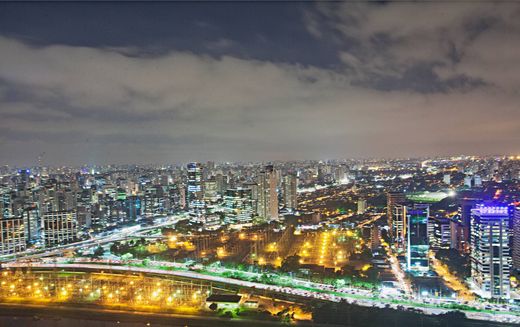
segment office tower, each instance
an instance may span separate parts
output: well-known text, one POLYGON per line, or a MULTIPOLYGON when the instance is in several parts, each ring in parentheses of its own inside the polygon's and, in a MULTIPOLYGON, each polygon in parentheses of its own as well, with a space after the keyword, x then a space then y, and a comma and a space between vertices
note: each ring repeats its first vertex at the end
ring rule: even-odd
POLYGON ((225 223, 230 224, 240 224, 251 223, 253 214, 253 206, 252 193, 251 189, 243 188, 237 188, 235 189, 228 189, 224 198, 225 212, 225 223))
POLYGON ((277 220, 278 218, 278 196, 276 188, 277 182, 276 174, 272 165, 267 165, 265 169, 258 174, 257 185, 258 183, 258 191, 257 198, 258 196, 257 209, 257 215, 268 221, 277 220))
POLYGON ((516 207, 514 212, 513 227, 513 233, 512 254, 512 258, 513 266, 516 270, 520 270, 520 207, 516 207))
POLYGON ((392 230, 391 228, 392 242, 393 245, 399 253, 405 250, 407 246, 407 240, 406 238, 408 226, 407 219, 407 208, 408 208, 406 204, 395 204, 391 207, 393 208, 392 215, 392 230))
POLYGON ((228 175, 218 174, 215 176, 215 180, 217 185, 217 190, 218 194, 222 197, 225 195, 228 188, 228 175))
POLYGON ((451 244, 451 223, 450 219, 446 218, 434 218, 431 220, 433 227, 433 238, 430 244, 433 249, 449 249, 451 244))
POLYGON ((26 248, 25 228, 24 225, 23 218, 5 218, 0 220, 0 255, 15 254, 24 251, 26 248))
POLYGON ((284 192, 283 193, 284 207, 291 211, 297 211, 297 176, 293 174, 289 174, 284 176, 283 183, 283 188, 284 192))
POLYGON ((217 202, 219 198, 219 196, 217 188, 217 183, 215 178, 212 178, 205 181, 204 180, 203 186, 204 184, 203 191, 204 196, 203 194, 204 199, 207 204, 212 204, 217 202))
POLYGON ((19 192, 24 192, 29 188, 30 178, 30 170, 28 169, 19 169, 18 171, 17 178, 17 182, 16 187, 19 192))
POLYGON ((357 203, 357 215, 365 213, 367 209, 367 201, 365 199, 361 198, 360 198, 357 203))
POLYGON ((449 185, 451 184, 451 175, 449 174, 444 174, 443 178, 443 182, 444 184, 449 185))
POLYGON ((470 248, 469 246, 470 242, 471 226, 470 228, 471 222, 471 215, 472 215, 471 211, 477 204, 481 202, 482 199, 478 197, 471 194, 465 194, 462 199, 460 203, 460 213, 462 228, 462 232, 460 236, 460 242, 464 245, 463 252, 465 253, 469 252, 470 248))
POLYGON ((203 222, 205 213, 205 206, 203 189, 202 164, 193 162, 187 165, 188 174, 187 191, 187 202, 189 210, 189 213, 192 219, 197 222, 203 222))
POLYGON ((139 196, 133 195, 132 196, 128 196, 125 201, 125 203, 126 215, 128 220, 133 222, 137 220, 141 215, 141 200, 139 196))
POLYGON ((9 218, 13 216, 12 207, 12 194, 10 190, 6 188, 1 188, 0 191, 0 207, 1 211, 0 213, 0 217, 7 218, 9 218))
POLYGON ((395 220, 394 216, 395 206, 399 204, 404 203, 406 200, 405 194, 401 192, 388 192, 387 195, 387 220, 390 232, 390 235, 393 242, 396 236, 395 231, 394 220, 395 220))
POLYGON ((57 245, 70 243, 76 241, 78 236, 78 228, 76 212, 74 211, 57 211, 53 212, 48 212, 44 214, 42 218, 43 226, 43 231, 42 231, 45 247, 52 247, 57 245))
POLYGON ((406 218, 408 227, 406 232, 407 246, 406 256, 407 262, 407 270, 419 272, 424 272, 429 270, 429 262, 428 255, 429 247, 428 232, 429 208, 429 204, 411 204, 406 211, 406 218))
POLYGON ((511 259, 509 251, 509 214, 508 207, 504 205, 495 205, 478 204, 475 208, 471 210, 471 255, 470 253, 472 282, 478 289, 481 296, 489 298, 508 298, 510 289, 510 271, 511 259))
POLYGON ((464 229, 463 224, 458 220, 454 220, 454 219, 450 221, 450 233, 451 237, 450 242, 450 248, 457 250, 460 253, 467 253, 469 248, 469 243, 465 242, 464 237, 464 229))
POLYGON ((38 241, 40 237, 41 222, 40 217, 39 211, 36 205, 34 204, 29 206, 28 206, 23 210, 22 217, 24 222, 25 230, 25 237, 28 243, 32 243, 38 241))

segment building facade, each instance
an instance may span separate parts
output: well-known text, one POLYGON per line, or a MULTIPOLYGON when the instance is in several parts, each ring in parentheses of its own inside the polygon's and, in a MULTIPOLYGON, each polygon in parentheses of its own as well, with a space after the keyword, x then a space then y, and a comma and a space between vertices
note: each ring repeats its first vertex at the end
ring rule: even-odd
POLYGON ((67 244, 76 241, 78 237, 78 228, 76 211, 58 211, 45 213, 42 218, 43 226, 42 234, 44 243, 47 248, 63 244, 67 244))
POLYGON ((509 211, 507 206, 478 204, 472 211, 471 220, 471 250, 470 254, 472 282, 477 289, 481 296, 489 298, 508 298, 510 290, 510 271, 511 261, 509 243, 509 211))
POLYGON ((26 249, 26 245, 25 228, 23 218, 5 218, 0 220, 0 254, 2 255, 15 254, 23 251, 26 249))

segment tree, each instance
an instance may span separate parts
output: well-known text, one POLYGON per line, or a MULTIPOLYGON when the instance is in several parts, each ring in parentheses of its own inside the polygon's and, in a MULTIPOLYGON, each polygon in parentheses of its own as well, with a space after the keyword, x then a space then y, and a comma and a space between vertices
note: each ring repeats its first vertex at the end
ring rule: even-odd
POLYGON ((101 257, 103 255, 105 251, 103 247, 99 246, 95 249, 95 250, 93 254, 94 257, 101 257))
POLYGON ((299 269, 300 267, 300 263, 301 257, 297 255, 293 255, 288 257, 284 259, 280 268, 281 271, 288 272, 293 272, 299 269))

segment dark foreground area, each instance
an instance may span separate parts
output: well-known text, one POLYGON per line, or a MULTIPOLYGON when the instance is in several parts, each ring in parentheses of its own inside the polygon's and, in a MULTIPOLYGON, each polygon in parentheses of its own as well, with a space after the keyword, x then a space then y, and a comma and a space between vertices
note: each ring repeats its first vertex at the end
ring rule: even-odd
POLYGON ((266 321, 256 321, 235 319, 231 320, 216 317, 185 315, 168 314, 141 312, 131 312, 75 307, 32 305, 0 304, 0 327, 96 327, 110 327, 165 326, 187 326, 200 327, 213 326, 217 327, 226 326, 243 326, 245 325, 253 327, 260 326, 279 326, 279 323, 266 321))
MULTIPOLYGON (((94 308, 36 305, 0 304, 0 327, 100 327, 175 326, 211 327, 232 326, 246 326, 250 327, 263 326, 278 326, 285 325, 279 322, 247 320, 238 318, 229 319, 207 316, 168 314, 145 312, 131 312, 94 308)), ((313 311, 315 323, 305 322, 297 322, 297 326, 334 326, 367 327, 375 326, 392 327, 412 326, 423 327, 512 327, 517 325, 468 320, 462 313, 455 312, 437 316, 430 316, 411 311, 400 311, 389 309, 366 308, 344 303, 338 304, 326 304, 318 305, 313 311)))
POLYGON ((488 322, 467 319, 464 313, 460 312, 454 311, 439 315, 427 315, 415 310, 397 310, 389 308, 371 308, 345 303, 325 303, 320 305, 316 305, 313 310, 313 319, 316 323, 327 324, 334 324, 352 327, 401 327, 405 326, 430 327, 507 327, 518 326, 512 324, 488 322))

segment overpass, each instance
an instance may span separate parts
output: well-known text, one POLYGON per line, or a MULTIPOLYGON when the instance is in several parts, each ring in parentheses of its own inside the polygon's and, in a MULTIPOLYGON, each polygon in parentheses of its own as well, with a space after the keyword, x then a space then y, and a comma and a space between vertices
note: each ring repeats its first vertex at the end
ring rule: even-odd
MULTIPOLYGON (((262 291, 275 295, 334 302, 344 301, 366 307, 389 307, 397 310, 408 309, 419 310, 426 314, 440 314, 453 310, 441 306, 446 303, 440 301, 436 303, 430 302, 422 302, 418 299, 412 300, 401 300, 381 298, 371 294, 362 295, 346 288, 342 289, 337 289, 329 285, 310 282, 294 279, 292 286, 286 286, 274 285, 214 275, 218 272, 209 270, 203 273, 196 271, 183 269, 181 263, 155 262, 155 264, 165 264, 154 267, 139 267, 115 264, 64 262, 20 262, 9 262, 1 265, 1 269, 42 269, 71 271, 75 270, 91 272, 108 271, 112 272, 177 277, 222 284, 236 287, 262 291)), ((474 309, 475 310, 462 310, 468 318, 481 320, 514 323, 520 324, 520 314, 507 311, 490 311, 474 309)))

